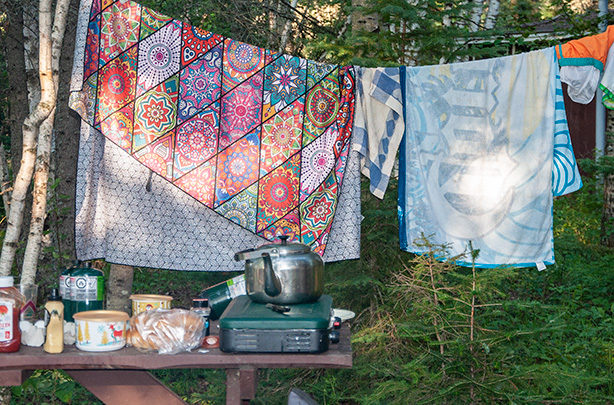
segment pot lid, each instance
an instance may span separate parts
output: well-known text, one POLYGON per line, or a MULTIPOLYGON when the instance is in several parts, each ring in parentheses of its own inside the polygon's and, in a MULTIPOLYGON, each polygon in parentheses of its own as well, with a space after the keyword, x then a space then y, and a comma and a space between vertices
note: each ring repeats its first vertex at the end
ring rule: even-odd
POLYGON ((82 321, 101 322, 113 322, 126 321, 129 319, 129 315, 123 311, 103 310, 93 310, 91 311, 87 311, 79 312, 73 315, 74 319, 82 321))
POLYGON ((173 300, 173 297, 167 295, 145 294, 133 294, 128 298, 132 300, 149 301, 169 301, 173 300))
POLYGON ((269 252, 275 250, 281 255, 285 255, 310 252, 311 251, 310 247, 304 244, 300 243, 287 243, 288 235, 279 235, 280 243, 273 243, 265 244, 257 248, 256 251, 265 251, 269 252))
POLYGON ((281 242, 279 243, 272 243, 266 244, 254 249, 249 249, 236 253, 234 257, 236 261, 243 260, 248 260, 261 258, 263 253, 267 253, 274 256, 288 256, 307 253, 311 251, 310 247, 301 243, 287 243, 288 235, 280 235, 279 238, 281 242))

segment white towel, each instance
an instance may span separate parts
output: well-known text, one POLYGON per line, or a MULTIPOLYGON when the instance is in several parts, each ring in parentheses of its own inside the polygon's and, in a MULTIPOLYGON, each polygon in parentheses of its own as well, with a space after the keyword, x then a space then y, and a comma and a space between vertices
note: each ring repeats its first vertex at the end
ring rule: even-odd
MULTIPOLYGON (((581 187, 564 115, 562 97, 553 48, 518 55, 456 64, 408 68, 406 78, 406 145, 401 154, 400 193, 401 244, 404 250, 423 253, 425 249, 413 245, 423 234, 436 244, 449 244, 451 256, 467 252, 469 242, 480 252, 475 264, 480 268, 507 264, 518 266, 554 263, 552 221, 553 178, 557 196, 581 187), (570 169, 558 167, 562 160, 571 160, 570 169), (562 148, 556 160, 554 151, 555 143, 562 148)), ((471 261, 469 257, 458 264, 467 265, 471 261)))

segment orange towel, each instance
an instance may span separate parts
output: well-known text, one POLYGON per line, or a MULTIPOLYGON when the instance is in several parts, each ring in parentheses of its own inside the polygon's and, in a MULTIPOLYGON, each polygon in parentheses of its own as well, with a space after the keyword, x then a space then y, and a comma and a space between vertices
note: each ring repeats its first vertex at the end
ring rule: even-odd
POLYGON ((582 66, 591 65, 603 72, 608 52, 610 47, 614 41, 614 25, 608 27, 606 31, 602 33, 567 42, 567 43, 555 47, 559 60, 560 66, 582 66))

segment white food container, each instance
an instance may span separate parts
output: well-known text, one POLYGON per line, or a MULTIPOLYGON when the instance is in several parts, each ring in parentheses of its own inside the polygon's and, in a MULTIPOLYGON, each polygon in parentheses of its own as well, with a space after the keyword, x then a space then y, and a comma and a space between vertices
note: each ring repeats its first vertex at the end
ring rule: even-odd
POLYGON ((126 343, 126 334, 129 317, 127 313, 119 311, 101 310, 79 312, 73 315, 77 331, 77 336, 76 347, 82 351, 100 352, 117 350, 123 348, 126 343))

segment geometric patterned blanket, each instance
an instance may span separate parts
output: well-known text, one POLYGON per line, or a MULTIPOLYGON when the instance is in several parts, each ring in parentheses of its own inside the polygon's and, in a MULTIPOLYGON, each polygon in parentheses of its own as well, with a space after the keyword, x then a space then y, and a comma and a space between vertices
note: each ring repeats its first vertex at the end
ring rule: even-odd
POLYGON ((320 63, 293 56, 280 54, 205 31, 165 16, 131 1, 87 0, 88 9, 86 35, 77 36, 76 53, 82 56, 81 60, 76 59, 70 105, 87 124, 134 159, 218 215, 263 239, 273 241, 282 233, 310 246, 323 256, 336 211, 349 154, 354 105, 354 79, 352 68, 320 63))

